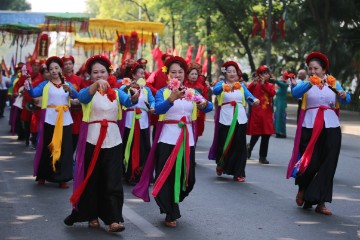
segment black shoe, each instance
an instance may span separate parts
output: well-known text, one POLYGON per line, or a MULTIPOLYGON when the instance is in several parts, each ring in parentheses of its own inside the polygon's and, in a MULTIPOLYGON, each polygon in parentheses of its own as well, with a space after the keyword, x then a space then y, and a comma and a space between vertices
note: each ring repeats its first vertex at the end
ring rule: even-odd
POLYGON ((250 159, 251 155, 251 151, 252 152, 250 148, 250 145, 248 144, 246 145, 247 151, 247 159, 250 159))
POLYGON ((286 138, 286 135, 276 133, 276 138, 286 138))
POLYGON ((69 216, 64 219, 64 223, 68 226, 73 226, 73 225, 75 222, 74 218, 71 213, 69 216))
POLYGON ((269 161, 265 158, 267 157, 260 157, 259 162, 259 163, 264 164, 269 164, 269 161))

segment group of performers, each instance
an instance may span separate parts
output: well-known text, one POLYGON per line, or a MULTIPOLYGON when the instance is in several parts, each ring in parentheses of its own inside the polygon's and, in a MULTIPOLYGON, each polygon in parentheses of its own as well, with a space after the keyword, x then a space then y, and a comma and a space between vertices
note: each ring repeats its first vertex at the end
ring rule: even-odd
MULTIPOLYGON (((34 175, 38 184, 42 185, 46 182, 57 183, 60 188, 69 188, 67 182, 74 179, 73 193, 70 199, 74 210, 63 222, 67 225, 87 221, 90 228, 99 228, 101 219, 107 226, 109 232, 119 232, 125 229, 122 211, 124 199, 123 180, 134 186, 133 195, 150 202, 148 188, 153 183, 152 195, 165 218, 164 224, 169 227, 177 227, 177 220, 181 217, 179 205, 191 192, 195 183, 195 146, 204 129, 205 114, 213 110, 213 103, 208 97, 209 86, 201 74, 201 65, 194 63, 187 64, 183 58, 164 54, 162 59, 165 66, 150 74, 146 70, 146 59, 125 61, 118 74, 120 81, 115 77, 110 60, 100 55, 91 56, 87 61, 84 68, 91 80, 85 80, 73 74, 74 58, 70 56, 60 58, 55 56, 48 58, 43 65, 37 60, 31 61, 32 73, 24 72, 14 85, 14 97, 21 98, 21 104, 14 104, 12 112, 13 129, 17 129, 27 144, 31 141, 36 148, 34 163, 34 175), (21 129, 15 123, 19 120, 23 123, 21 129), (31 110, 28 106, 29 102, 34 104, 31 110)), ((325 207, 325 202, 332 201, 332 183, 340 150, 341 136, 338 116, 339 102, 348 103, 350 98, 332 76, 328 74, 329 62, 324 53, 310 53, 306 60, 309 68, 310 80, 298 84, 290 74, 293 95, 298 98, 302 97, 302 108, 295 139, 293 154, 289 165, 287 177, 294 176, 299 189, 296 198, 297 205, 308 208, 317 203, 316 211, 329 216, 332 212, 325 207)), ((276 93, 270 69, 264 65, 259 67, 252 82, 248 86, 243 80, 243 74, 237 62, 229 61, 224 63, 221 69, 224 79, 216 83, 212 89, 217 99, 213 142, 209 151, 209 159, 216 160, 216 173, 219 177, 223 174, 231 175, 236 182, 244 182, 246 163, 257 141, 261 137, 259 163, 268 164, 267 155, 270 136, 275 133, 272 100, 276 93), (246 140, 246 135, 251 135, 250 144, 246 140), (247 105, 251 106, 249 113, 245 112, 247 105)))

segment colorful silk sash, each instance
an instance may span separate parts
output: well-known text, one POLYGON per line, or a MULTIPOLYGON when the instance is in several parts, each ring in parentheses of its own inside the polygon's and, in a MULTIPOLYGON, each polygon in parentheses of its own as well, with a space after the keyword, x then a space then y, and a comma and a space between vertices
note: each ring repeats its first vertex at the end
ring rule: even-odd
POLYGON ((182 191, 185 191, 188 185, 188 181, 190 166, 190 154, 189 137, 189 133, 186 124, 189 124, 186 121, 186 117, 182 117, 180 121, 174 120, 165 120, 163 124, 178 124, 179 128, 181 128, 181 132, 178 138, 175 146, 167 160, 154 185, 152 194, 155 198, 159 192, 170 174, 175 164, 175 173, 174 196, 174 202, 179 203, 181 183, 181 176, 183 171, 182 187, 182 191), (183 157, 185 153, 185 158, 183 157))
POLYGON ((85 179, 82 181, 78 188, 74 191, 72 197, 71 195, 70 201, 73 205, 74 206, 79 200, 91 176, 94 169, 103 143, 107 134, 108 122, 116 123, 116 121, 113 121, 104 119, 101 121, 97 121, 89 122, 89 124, 100 123, 101 125, 99 136, 98 140, 93 153, 86 175, 85 179))
POLYGON ((52 168, 55 173, 56 170, 55 165, 58 160, 60 159, 61 154, 61 150, 63 131, 63 126, 64 112, 69 110, 69 107, 66 105, 63 105, 59 106, 47 106, 47 108, 55 108, 55 109, 58 113, 56 120, 56 121, 53 134, 51 143, 48 146, 49 149, 51 153, 52 161, 52 168))

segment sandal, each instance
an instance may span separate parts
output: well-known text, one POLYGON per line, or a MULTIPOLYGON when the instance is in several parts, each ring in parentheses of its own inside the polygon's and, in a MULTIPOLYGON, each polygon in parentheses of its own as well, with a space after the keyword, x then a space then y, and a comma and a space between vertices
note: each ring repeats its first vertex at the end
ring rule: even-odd
POLYGON ((94 219, 94 220, 88 222, 88 226, 91 228, 99 228, 100 226, 98 219, 94 219))
POLYGON ((324 206, 326 205, 324 204, 318 204, 316 208, 315 207, 315 212, 320 213, 318 214, 328 215, 332 215, 332 212, 324 206))
POLYGON ((66 183, 59 183, 59 188, 65 189, 69 188, 69 185, 66 183))
POLYGON ((44 185, 45 184, 45 180, 44 179, 41 179, 37 180, 37 183, 40 185, 44 185))
POLYGON ((218 166, 216 168, 216 174, 219 176, 221 176, 223 172, 223 171, 222 167, 218 166))
POLYGON ((164 222, 165 226, 172 228, 175 228, 177 224, 176 220, 172 221, 165 220, 164 222))
POLYGON ((235 177, 234 175, 233 179, 234 181, 239 182, 245 182, 245 178, 243 177, 235 177))
POLYGON ((111 224, 110 223, 108 230, 108 232, 121 232, 125 230, 125 226, 121 223, 117 223, 115 222, 111 224))
POLYGON ((303 206, 304 202, 304 197, 303 199, 304 195, 304 192, 300 190, 299 190, 296 196, 296 202, 298 206, 303 206))

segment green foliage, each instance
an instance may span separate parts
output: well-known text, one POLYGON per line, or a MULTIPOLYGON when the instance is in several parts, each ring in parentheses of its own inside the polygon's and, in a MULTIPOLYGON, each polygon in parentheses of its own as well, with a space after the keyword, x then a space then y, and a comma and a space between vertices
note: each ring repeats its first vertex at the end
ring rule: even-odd
POLYGON ((31 4, 30 4, 24 0, 1 0, 0 3, 0 10, 5 10, 18 11, 22 11, 31 10, 31 4))
MULTIPOLYGON (((251 33, 253 25, 252 19, 254 12, 261 21, 263 16, 267 16, 269 0, 198 0, 194 1, 186 0, 181 1, 171 0, 115 0, 88 0, 89 9, 99 17, 133 21, 139 19, 139 9, 141 9, 141 19, 145 21, 162 21, 165 25, 165 34, 160 38, 162 51, 173 47, 173 40, 177 49, 182 49, 181 55, 185 55, 188 44, 195 45, 193 57, 199 44, 204 44, 211 48, 219 63, 230 58, 247 58, 252 70, 264 63, 266 52, 265 41, 259 36, 252 38, 251 33), (209 16, 211 20, 211 33, 207 37, 206 20, 209 16)), ((285 24, 285 39, 281 40, 279 28, 277 31, 277 40, 272 45, 271 65, 275 68, 276 74, 280 74, 281 70, 286 69, 294 72, 305 67, 304 58, 310 51, 322 51, 329 57, 331 73, 344 83, 350 81, 356 73, 360 80, 360 0, 272 0, 272 18, 278 20, 287 12, 287 18, 285 24)))

